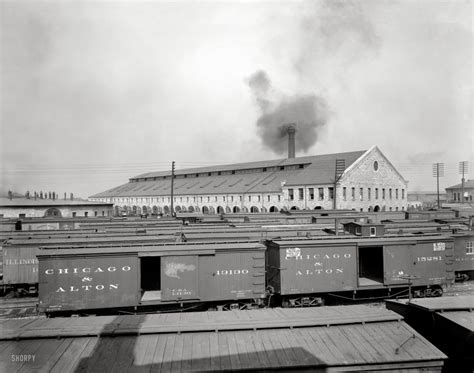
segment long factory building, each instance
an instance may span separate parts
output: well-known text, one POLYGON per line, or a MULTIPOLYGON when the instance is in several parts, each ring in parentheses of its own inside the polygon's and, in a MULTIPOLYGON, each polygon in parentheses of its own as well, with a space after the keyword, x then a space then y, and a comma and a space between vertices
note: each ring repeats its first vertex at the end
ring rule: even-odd
MULTIPOLYGON (((173 185, 173 204, 175 212, 192 212, 213 214, 247 212, 278 212, 282 210, 321 209, 353 209, 357 211, 401 211, 407 209, 407 182, 376 145, 369 150, 301 157, 294 157, 290 151, 288 158, 283 159, 176 170, 173 185)), ((115 214, 171 214, 171 171, 144 173, 131 178, 128 183, 89 197, 90 201, 113 203, 115 214)))

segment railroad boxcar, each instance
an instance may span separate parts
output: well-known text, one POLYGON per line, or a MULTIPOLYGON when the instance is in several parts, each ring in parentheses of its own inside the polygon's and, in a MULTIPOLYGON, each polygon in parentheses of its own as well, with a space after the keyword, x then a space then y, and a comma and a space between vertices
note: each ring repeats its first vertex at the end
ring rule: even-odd
POLYGON ((33 294, 37 292, 38 284, 38 262, 36 256, 39 253, 40 247, 57 247, 61 246, 70 247, 87 247, 88 245, 105 246, 131 244, 155 244, 167 242, 168 243, 175 242, 177 238, 173 235, 154 237, 144 236, 110 237, 85 237, 38 239, 12 239, 1 243, 0 256, 1 275, 0 282, 0 293, 4 294, 12 290, 21 294, 33 294))
POLYGON ((441 295, 444 286, 452 283, 454 279, 453 264, 453 239, 447 236, 435 235, 437 236, 417 237, 348 238, 341 240, 328 239, 288 241, 268 241, 266 259, 267 283, 281 303, 291 306, 314 305, 323 303, 328 294, 335 294, 335 297, 347 297, 355 300, 370 293, 381 293, 385 296, 392 296, 410 284, 418 296, 430 296, 441 295))
POLYGON ((456 281, 465 281, 474 278, 474 231, 467 231, 465 232, 457 233, 453 235, 454 241, 454 268, 456 276, 456 281))
POLYGON ((38 254, 39 264, 39 309, 48 313, 70 311, 139 308, 137 307, 182 309, 198 306, 203 303, 209 306, 240 308, 262 303, 265 296, 265 246, 257 243, 216 244, 207 244, 167 245, 147 247, 129 247, 57 250, 45 249, 38 254))

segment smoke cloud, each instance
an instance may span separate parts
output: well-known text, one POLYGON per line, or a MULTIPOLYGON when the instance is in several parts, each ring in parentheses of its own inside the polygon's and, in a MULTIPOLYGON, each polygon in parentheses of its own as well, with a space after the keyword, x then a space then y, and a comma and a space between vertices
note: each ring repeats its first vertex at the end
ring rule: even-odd
POLYGON ((258 133, 264 145, 273 151, 278 154, 284 154, 287 150, 286 131, 288 123, 296 123, 296 132, 295 139, 297 151, 302 149, 305 153, 318 141, 318 130, 327 123, 328 109, 326 101, 321 97, 314 94, 299 94, 291 96, 283 95, 273 89, 270 79, 265 71, 259 70, 250 76, 248 80, 248 84, 253 94, 261 112, 261 114, 257 121, 258 133))

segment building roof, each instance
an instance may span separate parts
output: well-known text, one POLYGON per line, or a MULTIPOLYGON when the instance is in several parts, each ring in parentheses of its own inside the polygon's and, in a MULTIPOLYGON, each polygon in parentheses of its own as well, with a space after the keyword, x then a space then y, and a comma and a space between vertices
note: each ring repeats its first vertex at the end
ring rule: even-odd
MULTIPOLYGON (((330 184, 334 182, 335 166, 335 159, 344 159, 346 170, 367 152, 365 150, 352 152, 340 153, 256 162, 234 164, 178 170, 175 171, 174 190, 175 195, 202 195, 280 192, 283 185, 330 184)), ((93 198, 139 196, 166 196, 170 194, 170 171, 145 173, 132 178, 130 182, 90 197, 93 198)))
POLYGON ((70 206, 97 206, 112 205, 112 203, 96 202, 78 199, 71 200, 69 199, 66 200, 62 199, 42 199, 38 198, 35 200, 33 196, 29 199, 23 198, 14 198, 11 200, 8 198, 0 198, 0 207, 47 207, 70 206))
MULTIPOLYGON (((464 183, 464 188, 474 188, 474 180, 466 180, 464 183)), ((453 186, 445 188, 446 190, 451 189, 461 189, 462 187, 462 183, 460 183, 453 186)))

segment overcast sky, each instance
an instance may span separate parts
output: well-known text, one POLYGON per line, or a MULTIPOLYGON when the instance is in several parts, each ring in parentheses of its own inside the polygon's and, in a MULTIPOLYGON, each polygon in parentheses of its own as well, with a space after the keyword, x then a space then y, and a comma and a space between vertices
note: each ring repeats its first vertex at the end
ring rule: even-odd
POLYGON ((258 123, 268 123, 267 118, 278 118, 279 110, 300 108, 297 120, 315 123, 310 143, 297 150, 297 156, 369 149, 376 144, 409 182, 409 190, 436 190, 436 181, 432 176, 432 162, 445 162, 445 177, 441 179, 441 188, 459 183, 458 162, 466 160, 474 170, 473 123, 473 33, 471 1, 392 1, 366 1, 195 2, 121 1, 1 1, 0 161, 2 189, 72 192, 85 197, 124 183, 137 174, 167 169, 173 159, 179 168, 280 158, 286 156, 259 136, 266 133, 258 123))

